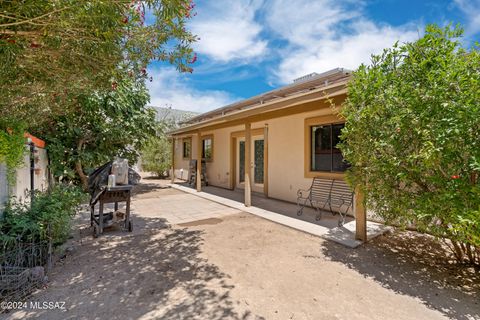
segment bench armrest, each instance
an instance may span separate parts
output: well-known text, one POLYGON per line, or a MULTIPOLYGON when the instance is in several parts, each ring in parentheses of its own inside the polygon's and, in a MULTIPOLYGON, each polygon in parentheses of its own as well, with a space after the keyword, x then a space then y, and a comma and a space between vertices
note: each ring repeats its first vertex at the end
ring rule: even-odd
POLYGON ((299 189, 297 192, 297 197, 300 198, 304 199, 308 198, 310 193, 310 189, 299 189))

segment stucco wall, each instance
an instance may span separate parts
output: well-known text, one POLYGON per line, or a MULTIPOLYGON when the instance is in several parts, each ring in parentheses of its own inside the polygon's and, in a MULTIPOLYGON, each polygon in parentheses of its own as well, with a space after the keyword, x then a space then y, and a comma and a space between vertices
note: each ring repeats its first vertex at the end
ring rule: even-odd
POLYGON ((174 162, 175 166, 174 168, 175 178, 185 180, 189 179, 188 178, 189 159, 183 159, 183 151, 182 138, 176 138, 175 140, 174 153, 174 162))
MULTIPOLYGON (((9 196, 14 196, 19 200, 24 200, 30 189, 30 155, 29 146, 26 146, 26 152, 24 158, 24 164, 16 172, 16 182, 11 186, 8 185, 6 177, 6 168, 4 164, 0 164, 0 212, 2 212, 4 207, 5 201, 7 201, 9 196)), ((46 150, 39 148, 37 149, 35 167, 39 169, 34 173, 34 187, 38 190, 46 190, 48 187, 48 159, 46 150)))
POLYGON ((230 160, 231 152, 230 148, 231 142, 231 132, 241 131, 244 127, 240 126, 236 126, 207 132, 205 132, 205 135, 209 134, 213 134, 213 161, 207 163, 207 175, 209 184, 225 188, 230 188, 230 177, 232 173, 230 171, 230 160))
MULTIPOLYGON (((12 189, 11 195, 15 196, 19 199, 25 199, 26 194, 28 194, 30 187, 30 151, 28 150, 24 157, 24 165, 17 170, 16 177, 16 182, 12 189)), ((34 175, 34 186, 36 190, 46 190, 48 187, 48 173, 47 169, 48 163, 47 153, 45 149, 37 148, 35 166, 37 170, 34 175)))
POLYGON ((7 180, 7 174, 6 165, 2 163, 0 163, 0 216, 4 209, 5 204, 8 199, 8 194, 9 190, 7 180))
MULTIPOLYGON (((332 114, 332 109, 323 107, 316 111, 284 116, 255 123, 252 123, 252 129, 263 128, 268 124, 268 196, 274 198, 292 202, 296 201, 298 189, 307 189, 310 185, 313 178, 306 178, 304 169, 305 145, 305 119, 332 114)), ((244 126, 236 126, 210 131, 202 132, 202 135, 212 134, 214 138, 213 147, 213 161, 207 163, 207 174, 210 184, 226 188, 230 188, 230 161, 231 151, 230 147, 231 141, 231 133, 244 130, 244 126)), ((181 138, 177 138, 177 144, 175 148, 175 169, 176 177, 179 178, 181 169, 188 173, 188 162, 181 159, 182 155, 181 138)), ((196 135, 192 137, 193 147, 192 158, 196 159, 196 135)))
MULTIPOLYGON (((208 180, 211 185, 227 188, 229 188, 230 170, 230 134, 233 132, 242 130, 243 126, 234 126, 234 127, 202 132, 202 136, 207 135, 213 135, 213 161, 206 162, 208 180)), ((175 149, 175 177, 179 179, 188 180, 189 160, 182 159, 182 140, 186 137, 190 137, 192 142, 192 159, 197 159, 197 135, 188 135, 190 136, 179 137, 176 138, 175 149)))
POLYGON ((322 109, 318 111, 293 115, 273 119, 263 122, 268 124, 268 166, 269 170, 268 177, 268 189, 269 197, 295 202, 297 197, 297 189, 307 189, 312 182, 312 178, 305 178, 304 171, 304 141, 305 129, 304 127, 306 118, 331 114, 330 109, 322 109))

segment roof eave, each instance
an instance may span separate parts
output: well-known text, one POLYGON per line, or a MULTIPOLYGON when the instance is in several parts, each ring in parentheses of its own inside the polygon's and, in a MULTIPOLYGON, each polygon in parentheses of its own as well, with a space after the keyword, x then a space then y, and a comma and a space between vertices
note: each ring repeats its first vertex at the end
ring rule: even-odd
MULTIPOLYGON (((347 80, 335 83, 329 86, 324 87, 306 92, 295 94, 259 105, 231 112, 227 115, 213 118, 202 121, 168 132, 170 136, 183 134, 209 126, 227 122, 233 118, 234 121, 242 118, 242 113, 244 118, 246 118, 252 115, 252 113, 261 113, 265 109, 269 109, 279 103, 303 97, 307 98, 312 95, 317 95, 320 93, 337 88, 342 88, 329 94, 324 94, 326 95, 320 99, 323 100, 338 96, 346 93, 346 86, 348 82, 348 78, 347 80)), ((284 107, 284 109, 298 105, 298 103, 290 106, 284 107)))
POLYGON ((311 89, 311 87, 323 82, 327 83, 330 81, 336 82, 340 79, 350 77, 352 72, 353 71, 342 68, 336 68, 317 75, 314 78, 300 81, 269 91, 263 93, 256 96, 252 97, 206 112, 194 117, 183 123, 188 125, 201 122, 206 118, 210 116, 214 118, 223 116, 225 113, 234 111, 239 108, 247 107, 249 105, 254 105, 260 102, 261 103, 268 99, 272 99, 272 97, 284 97, 287 95, 295 94, 294 90, 302 91, 311 89))

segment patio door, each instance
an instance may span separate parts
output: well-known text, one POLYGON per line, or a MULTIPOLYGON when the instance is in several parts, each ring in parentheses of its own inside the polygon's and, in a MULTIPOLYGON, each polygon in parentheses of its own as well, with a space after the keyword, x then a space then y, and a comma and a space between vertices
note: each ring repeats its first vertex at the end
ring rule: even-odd
MULTIPOLYGON (((251 143, 251 161, 252 191, 262 193, 264 192, 264 138, 262 134, 258 136, 252 136, 251 143)), ((241 137, 236 140, 236 153, 237 157, 236 162, 236 188, 244 189, 245 181, 245 138, 241 137)))

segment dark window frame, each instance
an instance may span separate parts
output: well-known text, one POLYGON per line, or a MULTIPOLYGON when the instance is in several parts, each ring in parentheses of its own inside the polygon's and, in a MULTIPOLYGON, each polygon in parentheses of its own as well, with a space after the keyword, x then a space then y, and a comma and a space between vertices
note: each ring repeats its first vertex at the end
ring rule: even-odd
MULTIPOLYGON (((315 173, 344 173, 349 167, 348 162, 342 169, 344 170, 334 170, 334 149, 339 150, 333 144, 334 139, 333 127, 339 125, 345 125, 345 123, 325 123, 323 124, 317 124, 309 125, 309 129, 310 135, 309 134, 310 150, 309 171, 315 173), (314 154, 315 150, 313 137, 314 133, 314 128, 322 128, 324 127, 329 127, 330 143, 330 170, 320 170, 314 168, 314 154)), ((344 160, 342 154, 342 162, 344 160)), ((336 140, 340 140, 338 137, 336 140)))
POLYGON ((202 150, 201 154, 202 160, 204 160, 207 162, 212 162, 214 158, 213 151, 214 153, 214 142, 213 135, 209 135, 205 136, 202 136, 202 141, 201 146, 202 144, 202 150), (205 157, 205 146, 206 146, 205 142, 206 140, 210 140, 210 157, 208 158, 205 157))
POLYGON ((192 139, 190 138, 184 138, 182 141, 182 157, 184 160, 187 159, 191 159, 192 151, 192 139), (188 144, 189 148, 187 149, 186 147, 188 144), (186 154, 187 152, 188 149, 188 154, 186 154))

